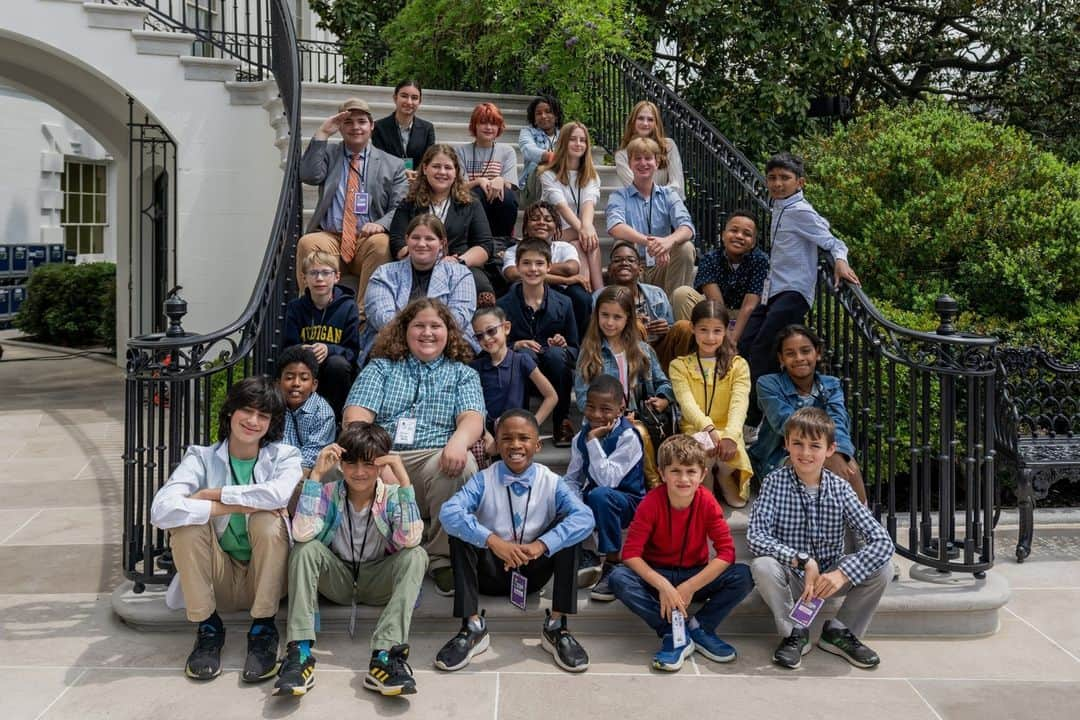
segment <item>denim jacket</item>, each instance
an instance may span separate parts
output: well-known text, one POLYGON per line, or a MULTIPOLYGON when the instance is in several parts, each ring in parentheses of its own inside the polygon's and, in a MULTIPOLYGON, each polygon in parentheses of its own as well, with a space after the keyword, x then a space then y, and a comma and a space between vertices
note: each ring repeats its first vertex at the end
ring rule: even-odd
MULTIPOLYGON (((672 307, 666 293, 661 287, 643 282, 637 282, 637 291, 643 295, 649 308, 650 320, 663 319, 671 326, 675 323, 672 307)), ((594 306, 599 295, 606 288, 600 288, 593 292, 593 300, 594 306)))
POLYGON ((810 396, 801 396, 787 373, 783 372, 765 375, 757 380, 757 400, 764 417, 757 440, 749 449, 756 476, 763 478, 782 464, 787 455, 784 445, 783 426, 795 411, 803 407, 816 407, 825 411, 836 425, 836 440, 837 452, 850 456, 854 456, 854 448, 850 435, 849 418, 840 381, 836 377, 815 373, 813 388, 810 396))
MULTIPOLYGON (((670 381, 664 372, 652 347, 642 341, 639 346, 648 363, 648 370, 640 373, 636 383, 644 383, 646 396, 661 396, 667 398, 670 404, 674 402, 674 395, 670 381)), ((618 365, 605 337, 601 339, 602 374, 608 374, 618 378, 619 374, 618 365)), ((584 411, 588 386, 578 369, 574 372, 574 391, 579 411, 584 411)), ((627 410, 637 410, 635 386, 631 389, 627 410)), ((580 367, 580 356, 578 362, 580 367)))
POLYGON ((519 132, 518 144, 523 158, 523 169, 519 179, 518 187, 523 189, 527 180, 531 174, 535 172, 544 153, 554 149, 554 144, 558 141, 559 131, 557 127, 554 138, 549 138, 543 130, 530 125, 524 125, 519 132))

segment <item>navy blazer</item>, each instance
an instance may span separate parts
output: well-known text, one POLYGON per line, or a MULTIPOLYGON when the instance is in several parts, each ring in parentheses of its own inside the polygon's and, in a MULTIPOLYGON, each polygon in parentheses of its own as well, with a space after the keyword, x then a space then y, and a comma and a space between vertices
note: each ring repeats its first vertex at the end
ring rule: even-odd
POLYGON ((408 144, 408 148, 403 148, 397 123, 393 113, 377 121, 374 126, 371 142, 377 148, 396 157, 404 159, 408 158, 413 160, 412 170, 419 170, 421 160, 423 155, 430 146, 436 143, 435 130, 432 123, 414 116, 413 125, 408 144))
POLYGON ((521 283, 517 281, 504 296, 497 301, 497 305, 505 312, 511 325, 508 341, 509 347, 519 340, 534 340, 547 348, 548 339, 560 333, 565 338, 568 347, 576 349, 579 345, 578 331, 571 301, 564 295, 552 291, 545 286, 545 293, 543 302, 530 321, 523 295, 521 283))

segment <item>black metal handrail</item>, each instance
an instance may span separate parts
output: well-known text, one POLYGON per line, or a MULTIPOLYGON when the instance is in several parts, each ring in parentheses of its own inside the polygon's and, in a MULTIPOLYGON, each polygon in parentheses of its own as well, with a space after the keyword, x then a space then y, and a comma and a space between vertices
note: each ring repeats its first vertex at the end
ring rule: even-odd
POLYGON ((275 356, 280 347, 285 305, 295 291, 293 263, 303 210, 299 179, 300 148, 300 81, 295 30, 285 0, 268 0, 271 32, 267 60, 281 96, 290 131, 288 155, 269 241, 249 301, 239 317, 219 330, 204 334, 186 333, 180 325, 187 305, 174 291, 165 305, 170 327, 163 333, 131 338, 127 344, 127 374, 125 388, 124 511, 123 570, 139 592, 148 584, 167 582, 170 574, 165 533, 149 524, 149 510, 154 495, 177 466, 188 444, 210 444, 216 431, 216 409, 234 378, 272 372, 275 356))
POLYGON ((719 241, 719 232, 728 213, 736 209, 746 209, 756 216, 763 235, 767 237, 769 210, 768 196, 764 178, 755 166, 707 120, 647 69, 632 59, 621 55, 614 55, 592 72, 586 122, 596 142, 613 154, 618 149, 629 113, 638 101, 646 99, 655 103, 659 109, 667 134, 678 147, 684 166, 688 209, 694 219, 697 231, 696 243, 702 251, 715 247, 719 241))
MULTIPOLYGON (((940 299, 941 325, 935 334, 907 329, 885 318, 861 288, 845 284, 839 289, 833 288, 830 261, 823 259, 816 300, 809 321, 829 344, 823 367, 842 380, 852 421, 852 436, 877 517, 882 518, 901 555, 936 570, 981 573, 993 565, 993 500, 995 397, 994 338, 959 334, 952 327, 956 306, 948 297, 940 299), (956 512, 963 512, 963 527, 956 525, 956 512), (899 531, 906 514, 907 532, 899 531)), ((770 211, 764 177, 716 128, 645 67, 631 59, 617 55, 592 73, 587 122, 598 143, 613 153, 619 145, 631 107, 643 98, 654 102, 683 159, 688 207, 698 227, 697 245, 703 250, 715 247, 725 216, 738 207, 755 213, 767 246, 770 211)))
POLYGON ((995 401, 996 393, 995 338, 957 333, 952 324, 958 312, 957 303, 944 295, 935 303, 941 322, 935 333, 914 331, 891 322, 880 313, 860 287, 845 284, 838 290, 832 284, 832 265, 824 258, 820 268, 816 301, 808 323, 826 340, 825 370, 841 379, 851 420, 852 440, 868 486, 872 488, 871 507, 890 533, 901 555, 936 570, 982 574, 994 564, 993 544, 995 401), (962 514, 963 527, 955 520, 962 514))

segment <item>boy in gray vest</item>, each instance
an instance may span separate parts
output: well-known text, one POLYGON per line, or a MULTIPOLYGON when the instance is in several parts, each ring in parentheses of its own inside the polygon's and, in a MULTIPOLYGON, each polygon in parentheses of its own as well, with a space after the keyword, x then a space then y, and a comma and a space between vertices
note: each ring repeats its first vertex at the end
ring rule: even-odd
POLYGON ((439 517, 450 538, 451 561, 454 574, 454 616, 462 619, 461 630, 439 651, 434 664, 439 670, 454 671, 466 667, 473 656, 487 650, 490 642, 485 620, 478 608, 478 594, 510 596, 510 601, 524 609, 526 594, 540 590, 554 574, 553 608, 547 612, 541 635, 542 646, 553 655, 556 665, 569 672, 582 672, 588 668, 588 654, 568 631, 565 613, 576 613, 577 595, 576 575, 582 541, 593 531, 594 522, 592 513, 555 472, 531 460, 540 447, 538 424, 527 410, 513 409, 505 411, 494 428, 500 461, 475 475, 443 505, 439 517))

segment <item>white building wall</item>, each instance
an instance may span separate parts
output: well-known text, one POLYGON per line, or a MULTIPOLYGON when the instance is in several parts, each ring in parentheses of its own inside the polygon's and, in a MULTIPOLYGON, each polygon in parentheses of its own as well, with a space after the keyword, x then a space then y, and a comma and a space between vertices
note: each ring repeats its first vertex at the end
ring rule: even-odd
POLYGON ((110 190, 104 254, 79 259, 116 261, 116 203, 113 158, 93 136, 73 120, 48 104, 15 89, 0 85, 0 243, 60 243, 64 241, 61 225, 62 194, 61 180, 65 159, 106 164, 110 190))

